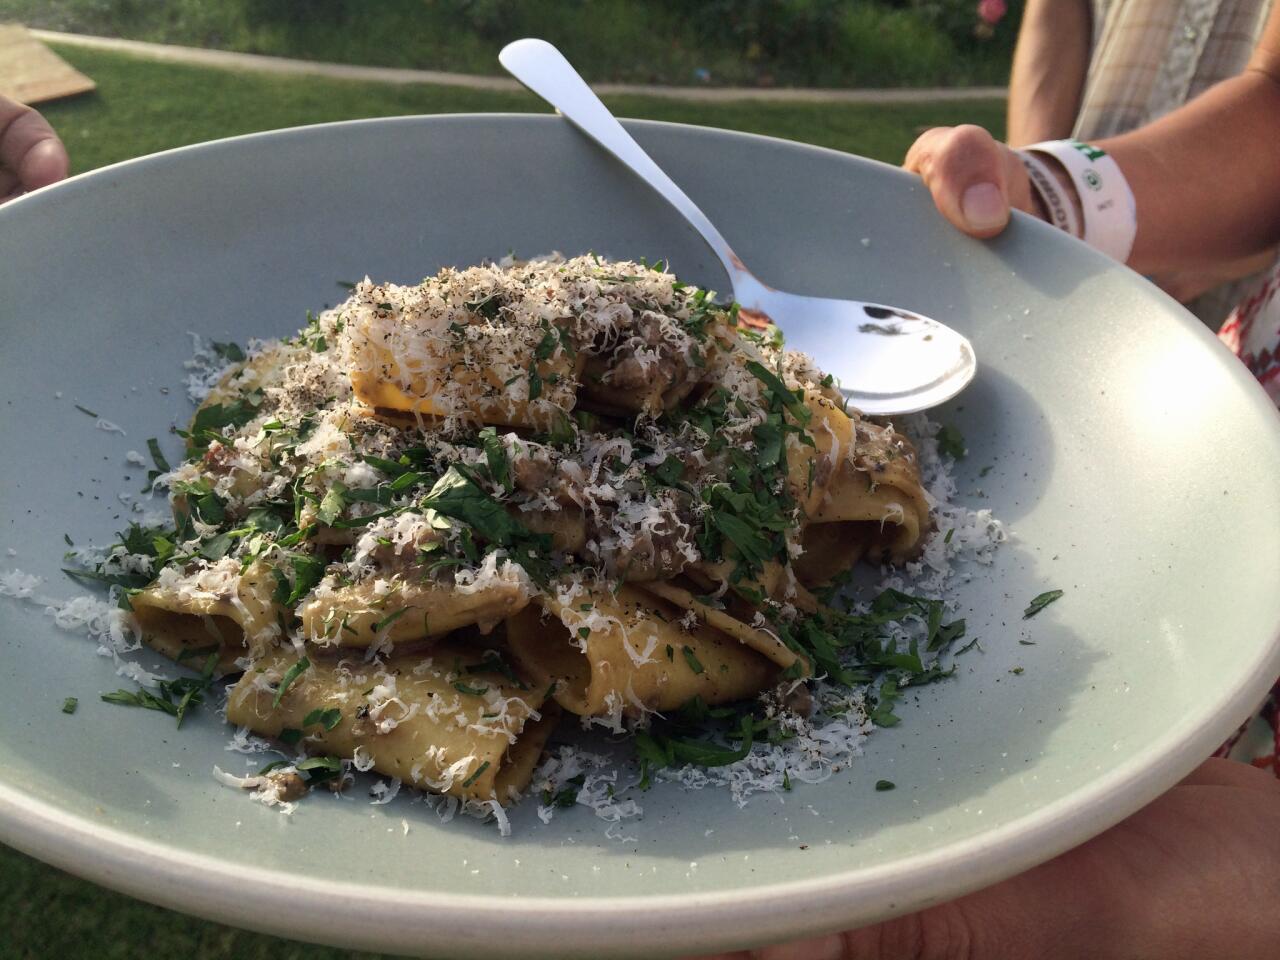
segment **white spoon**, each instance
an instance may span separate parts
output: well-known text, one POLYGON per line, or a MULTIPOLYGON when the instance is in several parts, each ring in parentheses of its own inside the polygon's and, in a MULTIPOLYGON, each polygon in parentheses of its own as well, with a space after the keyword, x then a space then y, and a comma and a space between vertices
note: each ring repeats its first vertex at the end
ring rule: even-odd
POLYGON ((752 275, 708 218, 638 145, 555 47, 539 38, 512 41, 499 53, 499 61, 512 75, 638 175, 681 213, 717 255, 729 275, 735 299, 748 319, 772 320, 784 331, 787 347, 809 353, 823 370, 834 374, 851 404, 867 414, 886 415, 914 412, 942 403, 962 390, 974 376, 977 362, 967 338, 939 322, 901 308, 856 301, 803 296, 773 289, 752 275))

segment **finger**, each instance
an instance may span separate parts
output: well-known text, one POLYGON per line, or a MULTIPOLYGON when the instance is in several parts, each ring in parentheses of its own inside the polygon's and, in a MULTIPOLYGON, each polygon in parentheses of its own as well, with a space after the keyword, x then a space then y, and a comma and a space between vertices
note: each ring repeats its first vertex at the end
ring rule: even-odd
POLYGON ((922 176, 940 212, 958 229, 973 236, 984 238, 998 234, 1008 223, 1011 205, 1008 187, 1010 168, 1004 155, 1010 152, 980 127, 967 125, 948 129, 943 128, 927 131, 910 150, 904 165, 922 176))
POLYGON ((1179 783, 1184 786, 1228 786, 1265 791, 1280 792, 1280 781, 1269 771, 1259 769, 1245 763, 1221 758, 1213 758, 1202 764, 1179 783))
POLYGON ((48 122, 35 110, 0 95, 0 165, 16 176, 23 189, 33 190, 65 178, 69 168, 69 160, 64 146, 48 122))
POLYGON ((1115 922, 1110 893, 1111 883, 1103 861, 1086 849, 1080 850, 964 898, 844 934, 844 960, 955 960, 960 957, 981 960, 1073 960, 1114 956, 1095 947, 1106 941, 1115 922))
MULTIPOLYGON (((69 170, 69 158, 66 150, 60 139, 54 135, 38 142, 28 150, 17 169, 19 178, 24 188, 29 191, 57 182, 67 177, 69 170)), ((52 135, 52 130, 45 122, 44 125, 52 135)))
POLYGON ((845 960, 846 954, 844 939, 839 933, 833 935, 759 949, 752 954, 753 960, 845 960))

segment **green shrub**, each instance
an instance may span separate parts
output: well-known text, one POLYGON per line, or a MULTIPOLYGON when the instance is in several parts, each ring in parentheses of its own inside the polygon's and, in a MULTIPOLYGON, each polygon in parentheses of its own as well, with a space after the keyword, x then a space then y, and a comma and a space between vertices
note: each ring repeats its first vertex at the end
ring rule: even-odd
POLYGON ((496 54, 506 42, 524 36, 541 36, 558 45, 589 80, 692 84, 879 86, 1004 82, 1022 0, 1009 0, 1009 12, 985 40, 977 36, 977 0, 455 0, 0 0, 0 20, 16 20, 36 26, 317 60, 497 74, 496 54))

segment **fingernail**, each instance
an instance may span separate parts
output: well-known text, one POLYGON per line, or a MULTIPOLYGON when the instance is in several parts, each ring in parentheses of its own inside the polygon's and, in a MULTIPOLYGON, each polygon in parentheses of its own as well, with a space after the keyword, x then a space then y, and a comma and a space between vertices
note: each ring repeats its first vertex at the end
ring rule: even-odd
POLYGON ((980 183, 967 188, 962 197, 961 212, 969 227, 975 230, 984 231, 1002 226, 1008 218, 1008 210, 1000 190, 994 183, 980 183))

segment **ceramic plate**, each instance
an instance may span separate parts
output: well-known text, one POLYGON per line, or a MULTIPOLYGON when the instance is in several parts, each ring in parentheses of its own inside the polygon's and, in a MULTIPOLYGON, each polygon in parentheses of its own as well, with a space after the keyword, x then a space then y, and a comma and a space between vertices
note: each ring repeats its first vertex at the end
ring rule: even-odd
MULTIPOLYGON (((211 767, 244 768, 225 748, 230 730, 206 713, 177 730, 164 716, 100 702, 99 693, 122 686, 109 661, 29 604, 0 600, 0 839, 59 867, 159 904, 242 926, 336 945, 445 956, 651 957, 700 952, 863 923, 958 895, 1041 862, 1117 822, 1184 776, 1251 711, 1280 669, 1280 597, 1269 558, 1280 556, 1274 477, 1280 476, 1280 426, 1263 393, 1199 323, 1145 281, 1048 227, 1019 218, 997 242, 971 242, 946 227, 916 180, 888 166, 798 144, 693 127, 635 122, 634 135, 708 213, 765 281, 799 292, 898 304, 944 320, 972 339, 981 367, 975 383, 935 417, 961 430, 970 450, 958 469, 961 501, 994 510, 1015 535, 955 596, 981 649, 963 657, 957 677, 908 697, 899 727, 874 732, 860 761, 823 783, 736 807, 726 791, 655 787, 619 842, 584 808, 541 824, 531 803, 514 811, 512 837, 471 819, 445 823, 406 794, 386 806, 315 796, 287 818, 214 781, 211 767), (1021 618, 1028 600, 1049 588, 1066 594, 1032 621, 1021 618), (80 698, 75 715, 60 712, 66 696, 80 698)), ((130 509, 116 495, 142 486, 142 472, 124 457, 190 414, 180 387, 192 330, 222 340, 286 334, 343 293, 334 282, 366 275, 403 282, 512 251, 666 257, 683 278, 723 288, 724 278, 709 252, 656 197, 556 117, 462 116, 343 123, 262 134, 175 150, 84 175, 0 208, 0 565, 46 577, 45 592, 69 596, 79 591, 59 574, 64 532, 78 542, 109 543, 130 509), (123 427, 128 436, 102 431, 75 403, 123 427)))

